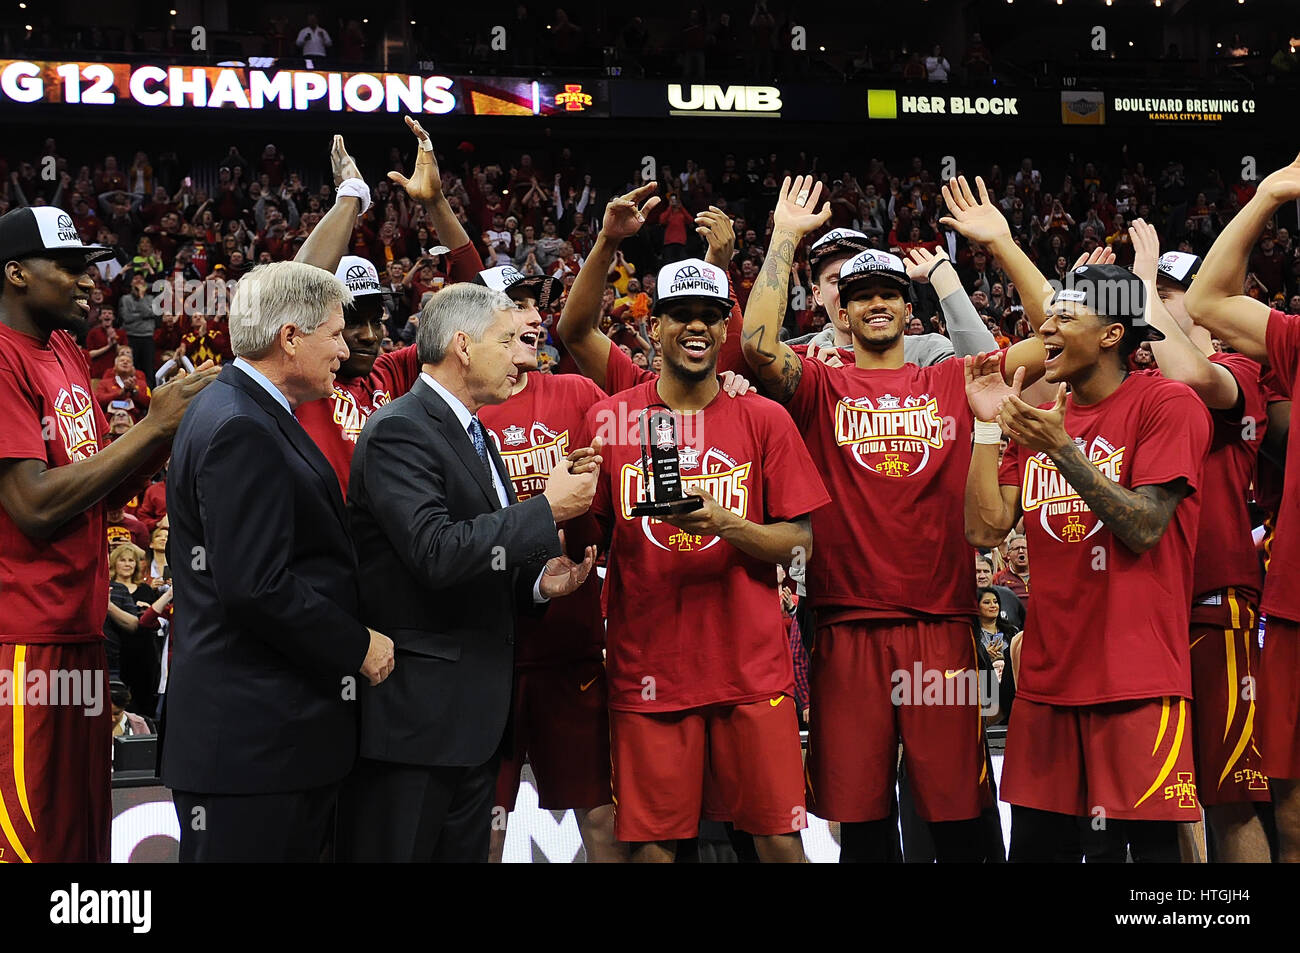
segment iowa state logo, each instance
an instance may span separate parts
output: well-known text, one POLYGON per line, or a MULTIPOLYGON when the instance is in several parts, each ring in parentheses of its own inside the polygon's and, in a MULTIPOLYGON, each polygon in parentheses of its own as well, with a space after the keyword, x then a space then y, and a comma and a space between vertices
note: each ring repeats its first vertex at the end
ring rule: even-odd
POLYGON ((98 452, 99 446, 93 403, 88 393, 80 385, 72 384, 70 390, 61 388, 53 404, 59 432, 68 461, 84 460, 98 452))
POLYGON ((526 436, 523 428, 513 425, 504 429, 501 438, 490 428, 487 433, 496 445, 513 483, 517 499, 523 501, 544 490, 547 477, 567 456, 571 437, 567 430, 557 433, 538 422, 533 422, 526 436))
POLYGON ((931 463, 932 452, 944 448, 945 439, 951 440, 954 434, 945 432, 945 421, 940 417, 936 398, 926 394, 902 398, 885 393, 874 401, 870 398, 842 399, 835 407, 834 429, 837 446, 847 447, 858 465, 883 477, 900 479, 917 476, 931 463))
MULTIPOLYGON (((1053 538, 1062 543, 1079 543, 1097 533, 1103 525, 1096 517, 1045 453, 1039 453, 1028 459, 1022 483, 1022 507, 1026 518, 1037 511, 1042 528, 1053 538)), ((1076 438, 1076 443, 1094 465, 1109 479, 1116 483, 1120 482, 1125 452, 1125 447, 1116 448, 1102 437, 1096 437, 1089 448, 1085 449, 1081 438, 1076 438)))
POLYGON ((333 417, 334 423, 339 427, 344 439, 355 444, 369 414, 363 411, 351 393, 335 386, 333 397, 334 404, 333 417))
MULTIPOLYGON (((749 484, 752 462, 738 463, 722 451, 712 448, 702 453, 692 448, 688 456, 685 446, 680 453, 692 462, 683 464, 683 469, 692 469, 698 461, 700 473, 681 475, 683 490, 696 485, 716 499, 720 505, 743 518, 747 518, 750 492, 749 484)), ((666 551, 683 553, 707 550, 718 542, 718 537, 687 533, 675 527, 650 517, 640 517, 642 532, 653 545, 666 551)), ((639 462, 623 464, 620 474, 621 511, 624 519, 633 520, 631 507, 645 498, 648 491, 639 462)))

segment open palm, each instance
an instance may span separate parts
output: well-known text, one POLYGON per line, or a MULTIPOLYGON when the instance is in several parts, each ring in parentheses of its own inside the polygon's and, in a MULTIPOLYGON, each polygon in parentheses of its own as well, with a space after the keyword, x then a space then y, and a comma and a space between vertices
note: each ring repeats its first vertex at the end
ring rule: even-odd
POLYGON ((965 387, 969 403, 977 419, 985 421, 996 420, 1003 400, 1011 396, 1019 396, 1024 376, 1024 368, 1018 368, 1012 382, 1008 384, 999 368, 998 354, 989 355, 982 353, 964 358, 965 387))
MULTIPOLYGON (((411 200, 424 204, 432 203, 442 192, 442 185, 440 171, 435 159, 433 151, 417 147, 413 175, 408 179, 396 171, 389 171, 388 178, 396 184, 402 186, 411 200)), ((405 121, 409 129, 421 144, 429 140, 428 134, 416 119, 407 116, 405 121)))
POLYGON ((783 182, 774 212, 774 227, 791 229, 799 235, 806 234, 826 223, 830 219, 831 209, 828 202, 819 212, 817 208, 822 191, 822 184, 814 181, 812 176, 796 176, 793 181, 787 176, 783 182))
POLYGON ((965 177, 961 176, 942 186, 942 193, 950 214, 939 221, 953 228, 969 240, 981 243, 990 243, 1000 238, 1009 237, 1010 230, 1006 220, 996 205, 991 201, 982 178, 976 177, 977 199, 965 177))

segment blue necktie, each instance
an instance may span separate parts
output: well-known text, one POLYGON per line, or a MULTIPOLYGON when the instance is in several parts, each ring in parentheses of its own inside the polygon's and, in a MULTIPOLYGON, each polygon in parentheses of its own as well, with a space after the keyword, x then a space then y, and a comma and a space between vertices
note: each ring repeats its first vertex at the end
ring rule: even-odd
POLYGON ((482 426, 476 417, 471 416, 468 432, 472 440, 475 449, 486 469, 490 482, 493 477, 493 468, 487 448, 482 426))

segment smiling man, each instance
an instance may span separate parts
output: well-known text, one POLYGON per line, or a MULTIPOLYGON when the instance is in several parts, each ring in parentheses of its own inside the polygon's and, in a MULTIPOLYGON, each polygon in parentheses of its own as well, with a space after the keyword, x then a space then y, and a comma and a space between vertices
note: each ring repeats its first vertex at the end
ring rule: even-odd
POLYGON ((829 500, 790 419, 774 404, 755 395, 729 399, 716 377, 731 305, 725 271, 697 258, 663 267, 651 335, 663 360, 662 375, 596 403, 587 414, 585 433, 604 439, 606 464, 592 509, 610 540, 607 632, 612 763, 617 839, 632 844, 633 861, 664 862, 674 859, 677 840, 695 838, 702 812, 753 835, 760 860, 796 862, 803 858, 799 831, 806 826, 792 662, 777 595, 775 565, 806 561, 813 546, 809 515, 829 500), (665 406, 675 417, 684 492, 704 501, 696 511, 660 519, 634 515, 631 507, 653 496, 643 477, 638 423, 644 409, 665 406))
POLYGON ((1168 822, 1199 821, 1191 729, 1191 665, 1187 634, 1203 469, 1211 434, 1210 413, 1189 386, 1150 373, 1128 372, 1128 359, 1147 334, 1144 285, 1130 270, 1101 263, 1074 269, 1068 287, 1057 292, 1039 330, 1046 350, 1045 379, 1059 386, 1054 404, 1036 409, 1019 398, 1018 385, 972 360, 966 368, 969 403, 978 420, 967 491, 966 533, 977 545, 996 545, 1022 516, 1038 570, 1028 613, 1002 782, 1002 798, 1014 805, 1010 860, 1049 863, 1077 835, 1076 818, 1105 821, 1092 832, 1106 859, 1123 859, 1128 844, 1136 857, 1174 840, 1168 822), (999 469, 996 421, 1013 438, 999 469))
POLYGON ((68 215, 55 207, 14 210, 0 218, 0 404, 6 411, 0 434, 0 566, 4 611, 0 626, 0 682, 8 688, 0 718, 0 862, 106 862, 110 859, 111 779, 109 707, 94 703, 107 695, 108 672, 103 630, 109 595, 104 576, 106 510, 122 506, 140 491, 166 458, 171 439, 191 398, 215 378, 215 370, 202 369, 185 381, 160 387, 145 419, 110 444, 104 414, 94 399, 87 363, 73 336, 85 332, 93 286, 86 265, 113 256, 110 248, 83 245, 68 215), (27 698, 28 685, 62 672, 82 680, 80 698, 27 698))
POLYGON ((166 486, 171 547, 184 557, 174 561, 176 596, 162 778, 172 792, 180 825, 181 861, 317 861, 327 837, 339 785, 356 757, 356 674, 377 685, 394 668, 393 642, 362 624, 357 564, 341 495, 327 461, 293 414, 298 407, 331 394, 339 367, 348 357, 342 310, 352 296, 341 282, 323 269, 293 261, 258 266, 241 281, 230 306, 234 360, 191 409, 176 439, 166 486))
MULTIPOLYGON (((811 676, 811 715, 808 766, 810 811, 842 824, 842 862, 889 861, 898 833, 889 818, 900 739, 920 816, 930 823, 939 860, 982 860, 985 852, 978 817, 990 796, 977 697, 952 705, 893 704, 894 672, 912 673, 913 666, 951 678, 977 665, 971 627, 976 601, 971 568, 972 551, 961 531, 962 489, 969 463, 972 417, 964 395, 962 363, 949 361, 925 368, 904 362, 904 331, 912 309, 905 296, 909 280, 903 261, 888 253, 866 250, 842 265, 838 285, 841 320, 852 330, 854 365, 837 367, 802 358, 778 339, 795 249, 806 234, 826 223, 831 208, 816 211, 822 186, 802 177, 786 181, 778 198, 772 244, 744 315, 744 353, 766 392, 786 405, 838 507, 824 507, 812 516, 819 556, 810 564, 809 590, 817 617, 811 676)), ((1032 338, 995 357, 1008 377, 1023 367, 1033 379, 1042 371, 1043 345, 1032 338)))

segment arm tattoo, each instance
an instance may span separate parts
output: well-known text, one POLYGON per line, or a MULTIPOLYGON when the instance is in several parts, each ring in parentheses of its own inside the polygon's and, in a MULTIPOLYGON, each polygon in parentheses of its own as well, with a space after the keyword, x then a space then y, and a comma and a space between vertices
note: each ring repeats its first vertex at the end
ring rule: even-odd
POLYGON ((1112 481, 1087 459, 1077 447, 1072 444, 1058 455, 1053 456, 1061 473, 1089 507, 1116 537, 1136 554, 1144 553, 1158 543, 1167 528, 1176 506, 1190 492, 1185 480, 1179 479, 1166 484, 1144 486, 1129 490, 1112 481))
POLYGON ((779 340, 779 333, 786 311, 789 280, 796 243, 787 236, 777 241, 769 250, 753 290, 747 314, 752 310, 761 320, 743 333, 742 343, 767 392, 781 403, 789 402, 796 391, 802 375, 802 360, 779 340), (779 369, 774 367, 780 358, 779 369))

